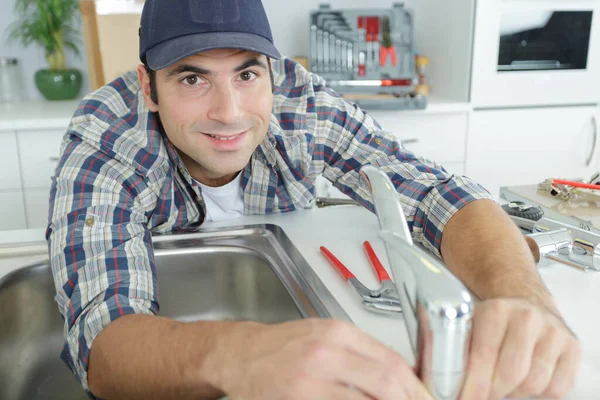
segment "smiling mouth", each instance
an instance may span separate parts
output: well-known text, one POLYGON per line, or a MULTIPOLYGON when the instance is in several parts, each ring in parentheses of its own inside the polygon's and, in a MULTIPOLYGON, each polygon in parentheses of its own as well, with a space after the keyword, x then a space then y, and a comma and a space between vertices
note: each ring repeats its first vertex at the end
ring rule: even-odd
POLYGON ((204 133, 208 136, 215 139, 223 141, 227 141, 234 140, 239 137, 245 133, 245 131, 238 134, 231 136, 223 136, 210 134, 204 133))

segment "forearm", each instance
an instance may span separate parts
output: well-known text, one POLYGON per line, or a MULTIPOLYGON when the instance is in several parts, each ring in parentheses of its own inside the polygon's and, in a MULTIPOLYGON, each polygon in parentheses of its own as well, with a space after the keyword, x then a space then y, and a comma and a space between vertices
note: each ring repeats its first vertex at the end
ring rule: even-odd
POLYGON ((539 274, 530 249, 521 232, 500 207, 491 200, 478 200, 467 205, 457 212, 449 221, 442 236, 441 251, 445 264, 459 278, 482 300, 501 297, 523 298, 558 315, 554 301, 544 285, 539 274))
POLYGON ((221 372, 221 357, 226 350, 221 348, 225 332, 230 332, 243 322, 207 322, 183 323, 163 317, 143 315, 126 315, 109 324, 96 338, 91 349, 88 373, 88 380, 92 393, 97 397, 112 399, 212 399, 222 397, 224 393, 217 388, 221 372))

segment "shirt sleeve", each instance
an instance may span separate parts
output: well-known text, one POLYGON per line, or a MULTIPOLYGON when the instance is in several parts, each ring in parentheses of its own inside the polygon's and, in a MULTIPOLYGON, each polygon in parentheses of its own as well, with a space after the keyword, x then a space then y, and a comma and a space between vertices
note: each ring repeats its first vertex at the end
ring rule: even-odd
POLYGON ((323 176, 334 184, 334 186, 372 211, 374 211, 370 192, 358 173, 361 166, 370 164, 386 172, 395 186, 413 238, 439 257, 442 234, 447 223, 456 212, 467 204, 478 199, 492 199, 491 193, 468 177, 449 174, 439 163, 418 156, 402 147, 392 134, 382 129, 372 117, 357 106, 346 101, 336 93, 321 85, 315 85, 316 123, 315 123, 319 144, 317 154, 323 158, 323 176))
POLYGON ((150 206, 156 197, 132 166, 126 166, 74 135, 67 135, 51 190, 49 224, 46 235, 56 292, 56 301, 64 321, 65 342, 61 357, 76 376, 91 397, 87 378, 88 364, 91 347, 96 336, 112 321, 126 314, 154 314, 158 312, 156 275, 150 235, 147 224, 150 206))

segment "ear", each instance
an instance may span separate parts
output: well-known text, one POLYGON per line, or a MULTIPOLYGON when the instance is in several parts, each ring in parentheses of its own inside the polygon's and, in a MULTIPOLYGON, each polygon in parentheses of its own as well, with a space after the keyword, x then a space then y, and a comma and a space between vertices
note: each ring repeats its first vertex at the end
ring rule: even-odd
POLYGON ((138 79, 142 93, 144 97, 145 102, 150 111, 154 112, 158 112, 158 105, 154 103, 151 97, 150 80, 149 76, 146 70, 144 65, 140 64, 137 68, 138 79))

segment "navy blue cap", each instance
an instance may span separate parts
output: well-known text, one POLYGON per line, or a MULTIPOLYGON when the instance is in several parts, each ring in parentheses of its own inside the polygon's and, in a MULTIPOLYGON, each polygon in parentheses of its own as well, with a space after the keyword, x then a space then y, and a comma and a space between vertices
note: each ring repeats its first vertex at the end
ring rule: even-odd
POLYGON ((204 51, 221 48, 230 48, 254 51, 276 59, 281 57, 273 42, 272 34, 267 16, 261 0, 146 0, 142 13, 140 31, 140 60, 147 63, 152 70, 162 69, 188 56, 204 51))

